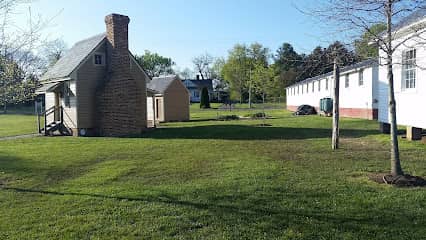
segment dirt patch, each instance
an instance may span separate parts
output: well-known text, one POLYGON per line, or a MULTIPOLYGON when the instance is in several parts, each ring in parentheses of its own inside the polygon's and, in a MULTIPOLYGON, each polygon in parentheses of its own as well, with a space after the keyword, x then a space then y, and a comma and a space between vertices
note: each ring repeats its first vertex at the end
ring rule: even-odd
POLYGON ((370 174, 369 177, 370 180, 380 184, 386 184, 393 185, 397 187, 426 187, 426 181, 424 178, 416 176, 407 175, 393 176, 388 174, 382 173, 370 174))

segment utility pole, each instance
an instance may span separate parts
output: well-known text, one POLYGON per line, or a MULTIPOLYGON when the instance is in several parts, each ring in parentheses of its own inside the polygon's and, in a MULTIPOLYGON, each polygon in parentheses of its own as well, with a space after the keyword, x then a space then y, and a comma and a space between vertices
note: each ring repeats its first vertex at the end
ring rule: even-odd
POLYGON ((335 150, 339 148, 339 99, 340 79, 340 71, 337 60, 337 57, 335 57, 334 64, 334 88, 333 109, 333 116, 332 137, 332 149, 335 150))

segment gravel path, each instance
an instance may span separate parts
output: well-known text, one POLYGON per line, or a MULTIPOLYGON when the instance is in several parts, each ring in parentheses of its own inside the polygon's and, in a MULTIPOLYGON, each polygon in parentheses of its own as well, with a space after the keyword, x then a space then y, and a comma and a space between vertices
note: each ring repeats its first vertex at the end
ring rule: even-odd
POLYGON ((39 136, 39 134, 35 134, 37 133, 33 134, 28 134, 24 135, 12 136, 0 137, 0 141, 9 140, 22 139, 26 138, 30 138, 39 136))

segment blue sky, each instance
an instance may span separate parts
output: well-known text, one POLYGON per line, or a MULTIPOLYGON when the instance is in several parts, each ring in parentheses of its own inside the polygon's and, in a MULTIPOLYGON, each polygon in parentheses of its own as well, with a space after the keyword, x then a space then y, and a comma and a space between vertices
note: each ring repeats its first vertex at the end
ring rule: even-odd
MULTIPOLYGON (((325 45, 324 38, 325 34, 306 16, 295 9, 294 4, 309 4, 309 0, 179 0, 122 0, 118 1, 96 0, 70 0, 66 1, 38 0, 31 3, 32 13, 40 14, 45 18, 54 17, 45 32, 51 38, 63 38, 69 47, 80 40, 105 31, 104 16, 113 13, 128 15, 131 20, 129 28, 129 37, 131 51, 136 54, 141 54, 146 49, 172 58, 181 69, 185 67, 192 67, 191 59, 195 56, 207 52, 216 57, 226 56, 229 49, 237 43, 246 43, 259 42, 274 51, 284 42, 290 42, 299 52, 308 52, 318 45, 325 45)), ((19 23, 24 18, 20 17, 17 21, 19 23)))

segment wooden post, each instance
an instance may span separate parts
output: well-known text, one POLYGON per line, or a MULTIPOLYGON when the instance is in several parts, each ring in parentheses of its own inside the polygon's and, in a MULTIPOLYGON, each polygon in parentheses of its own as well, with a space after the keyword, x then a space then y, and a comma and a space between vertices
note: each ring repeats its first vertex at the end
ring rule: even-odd
POLYGON ((47 136, 47 130, 46 132, 47 124, 47 113, 48 112, 44 113, 44 135, 47 136))
POLYGON ((334 150, 339 148, 339 99, 340 79, 340 71, 339 67, 337 63, 337 59, 335 59, 334 62, 334 89, 333 110, 333 118, 332 139, 332 149, 334 150))
POLYGON ((62 125, 64 121, 63 122, 64 110, 62 106, 60 106, 60 121, 62 125))

